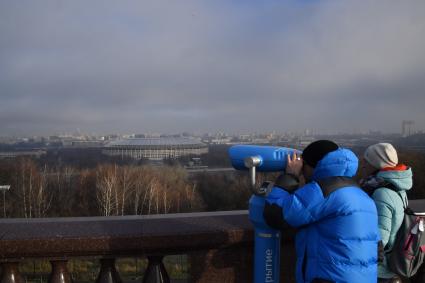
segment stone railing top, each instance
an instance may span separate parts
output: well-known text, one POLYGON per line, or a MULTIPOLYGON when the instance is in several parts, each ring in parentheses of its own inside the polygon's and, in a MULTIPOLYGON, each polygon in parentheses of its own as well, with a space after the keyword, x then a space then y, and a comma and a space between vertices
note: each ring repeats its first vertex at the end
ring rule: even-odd
POLYGON ((144 254, 170 254, 185 253, 191 250, 218 248, 235 245, 251 245, 253 240, 253 227, 249 220, 247 211, 230 211, 226 212, 191 213, 143 216, 129 216, 62 218, 16 219, 0 219, 0 260, 10 260, 24 258, 91 256, 132 256, 144 254))
MULTIPOLYGON (((247 211, 222 211, 220 212, 192 213, 140 216, 87 217, 71 218, 8 219, 0 219, 0 261, 12 261, 24 258, 55 258, 80 257, 110 257, 125 256, 182 254, 197 250, 219 249, 234 246, 253 246, 253 227, 249 220, 247 211)), ((409 200, 409 206, 418 211, 425 211, 425 200, 409 200)), ((291 229, 282 234, 285 241, 293 238, 295 230, 291 229)))

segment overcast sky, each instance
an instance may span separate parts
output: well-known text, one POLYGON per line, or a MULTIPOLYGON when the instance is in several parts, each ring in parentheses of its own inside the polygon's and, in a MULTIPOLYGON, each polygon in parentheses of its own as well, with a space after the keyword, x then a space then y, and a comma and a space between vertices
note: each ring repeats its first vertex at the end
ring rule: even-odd
POLYGON ((371 129, 400 133, 402 120, 414 120, 416 130, 425 130, 425 0, 339 1, 301 0, 295 1, 203 0, 101 1, 27 1, 1 0, 0 7, 0 135, 51 134, 80 130, 87 133, 199 132, 220 131, 244 133, 249 132, 283 131, 309 128, 318 131, 334 131, 351 132, 371 129))

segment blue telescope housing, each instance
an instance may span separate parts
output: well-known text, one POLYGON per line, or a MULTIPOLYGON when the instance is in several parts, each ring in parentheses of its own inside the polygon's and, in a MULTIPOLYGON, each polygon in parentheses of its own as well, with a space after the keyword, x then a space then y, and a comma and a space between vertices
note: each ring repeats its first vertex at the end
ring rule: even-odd
POLYGON ((256 166, 256 170, 260 172, 267 172, 284 171, 286 167, 288 153, 292 156, 294 152, 300 153, 297 150, 289 148, 282 147, 268 146, 246 145, 234 145, 229 150, 229 154, 231 161, 233 167, 238 170, 248 170, 244 162, 246 157, 258 157, 260 160, 260 164, 256 166))
POLYGON ((270 282, 279 283, 280 279, 280 246, 281 232, 270 227, 266 224, 263 215, 267 191, 256 190, 255 171, 265 172, 284 171, 286 168, 288 154, 292 156, 294 152, 300 153, 297 150, 283 147, 248 145, 234 145, 229 150, 229 154, 233 167, 238 170, 250 170, 251 180, 254 192, 249 202, 249 217, 254 226, 254 237, 255 241, 254 248, 254 260, 253 283, 268 283, 270 282))

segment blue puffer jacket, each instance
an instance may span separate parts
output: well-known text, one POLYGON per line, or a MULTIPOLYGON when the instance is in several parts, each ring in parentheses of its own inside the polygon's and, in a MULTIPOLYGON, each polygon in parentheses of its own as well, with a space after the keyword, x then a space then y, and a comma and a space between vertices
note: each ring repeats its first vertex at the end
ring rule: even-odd
POLYGON ((358 187, 352 186, 344 187, 337 190, 325 197, 317 182, 332 177, 353 177, 357 171, 358 159, 352 152, 346 149, 339 149, 327 154, 316 166, 313 177, 313 181, 298 189, 292 194, 277 187, 274 188, 267 198, 268 202, 282 207, 283 218, 291 226, 300 228, 296 237, 297 264, 296 277, 298 283, 309 282, 316 278, 326 279, 332 282, 367 283, 377 281, 377 245, 379 240, 378 221, 376 208, 372 199, 358 187))

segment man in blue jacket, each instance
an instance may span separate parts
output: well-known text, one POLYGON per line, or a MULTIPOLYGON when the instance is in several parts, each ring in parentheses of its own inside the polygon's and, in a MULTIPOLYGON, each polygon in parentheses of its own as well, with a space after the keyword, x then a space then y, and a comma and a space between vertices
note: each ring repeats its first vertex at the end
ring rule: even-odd
POLYGON ((296 239, 297 264, 296 271, 297 283, 324 282, 337 282, 362 283, 377 282, 377 261, 379 236, 376 206, 366 193, 361 190, 352 178, 356 173, 358 166, 358 158, 349 150, 340 148, 334 143, 325 139, 311 143, 302 153, 302 158, 296 155, 289 157, 286 172, 278 178, 273 189, 268 196, 264 212, 264 216, 268 225, 280 230, 288 225, 298 228, 296 239), (305 185, 299 188, 299 178, 302 174, 306 181, 305 185))

